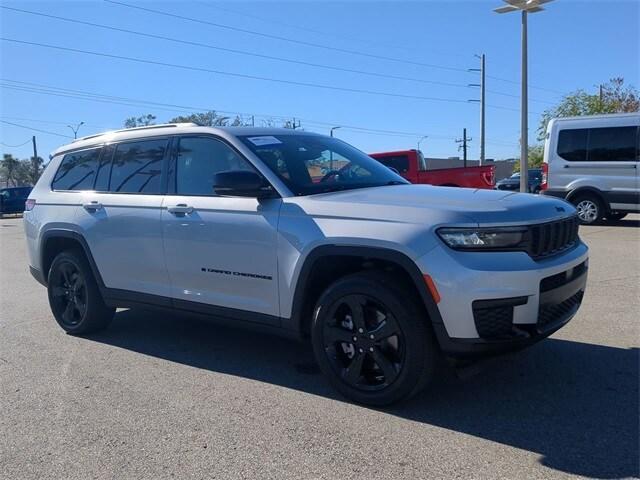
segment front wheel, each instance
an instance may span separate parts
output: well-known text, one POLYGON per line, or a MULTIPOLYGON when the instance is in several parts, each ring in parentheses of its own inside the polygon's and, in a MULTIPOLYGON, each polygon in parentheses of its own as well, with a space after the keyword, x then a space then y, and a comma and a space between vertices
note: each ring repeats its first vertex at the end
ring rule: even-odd
POLYGON ((335 388, 347 398, 360 403, 377 406, 390 404, 409 397, 427 384, 433 376, 439 353, 424 310, 415 298, 407 298, 412 289, 401 289, 402 283, 377 272, 368 272, 350 275, 335 282, 322 295, 315 308, 311 335, 314 353, 320 368, 335 388))
POLYGON ((75 250, 68 250, 57 255, 51 265, 48 276, 48 294, 51 310, 58 324, 68 333, 77 335, 91 333, 105 328, 113 318, 115 309, 105 305, 90 267, 83 254, 75 250))
POLYGON ((604 214, 602 203, 595 195, 586 194, 584 195, 580 195, 573 199, 572 202, 575 206, 577 210, 578 217, 581 223, 585 225, 591 225, 602 221, 604 214))

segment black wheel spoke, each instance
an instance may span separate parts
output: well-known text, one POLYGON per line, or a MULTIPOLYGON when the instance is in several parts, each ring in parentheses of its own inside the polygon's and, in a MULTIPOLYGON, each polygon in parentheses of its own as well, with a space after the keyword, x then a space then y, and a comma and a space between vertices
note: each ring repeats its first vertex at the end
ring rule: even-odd
POLYGON ((352 319, 355 330, 359 332, 365 332, 366 330, 365 318, 364 314, 365 298, 361 296, 357 295, 351 295, 345 299, 348 306, 351 312, 352 319))
POLYGON ((330 344, 340 342, 349 343, 353 343, 353 333, 350 331, 340 327, 336 326, 329 326, 324 328, 324 334, 325 344, 330 344))
POLYGON ((387 315, 380 325, 374 330, 370 332, 375 338, 376 342, 387 338, 399 334, 399 328, 396 321, 392 315, 387 315))
POLYGON ((347 382, 352 384, 356 384, 360 378, 362 373, 362 369, 365 356, 364 354, 356 354, 351 362, 344 371, 343 377, 347 382))
POLYGON ((75 307, 73 302, 69 301, 66 305, 62 315, 63 320, 69 324, 75 323, 74 322, 74 315, 73 315, 75 307))
POLYGON ((374 347, 371 354, 375 362, 381 370, 384 375, 385 379, 385 383, 389 384, 396 378, 397 374, 396 369, 394 365, 385 355, 378 347, 374 347))

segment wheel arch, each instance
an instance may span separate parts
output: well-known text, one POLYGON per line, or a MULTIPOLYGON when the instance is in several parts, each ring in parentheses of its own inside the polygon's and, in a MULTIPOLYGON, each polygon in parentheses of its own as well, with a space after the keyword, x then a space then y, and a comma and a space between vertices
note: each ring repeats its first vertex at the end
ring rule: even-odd
POLYGON ((104 288, 104 284, 96 264, 89 247, 84 237, 76 231, 64 229, 51 229, 43 233, 41 240, 41 262, 42 272, 45 282, 47 281, 49 270, 54 259, 61 251, 72 249, 79 249, 84 254, 90 266, 95 279, 100 289, 104 288))
POLYGON ((416 264, 404 253, 392 249, 377 247, 330 245, 323 245, 315 248, 305 258, 297 280, 292 303, 291 319, 283 319, 283 326, 296 332, 297 336, 304 336, 308 334, 314 307, 318 298, 327 286, 344 275, 382 266, 394 268, 398 274, 403 275, 419 295, 430 321, 436 323, 443 323, 436 303, 428 290, 422 273, 416 264), (350 265, 334 278, 318 280, 318 275, 322 276, 327 269, 328 259, 344 258, 350 265))
POLYGON ((583 187, 579 187, 573 190, 567 195, 566 200, 573 204, 573 200, 580 195, 587 194, 593 195, 599 199, 604 208, 604 213, 607 213, 611 211, 609 203, 604 193, 600 190, 594 187, 588 186, 583 187))

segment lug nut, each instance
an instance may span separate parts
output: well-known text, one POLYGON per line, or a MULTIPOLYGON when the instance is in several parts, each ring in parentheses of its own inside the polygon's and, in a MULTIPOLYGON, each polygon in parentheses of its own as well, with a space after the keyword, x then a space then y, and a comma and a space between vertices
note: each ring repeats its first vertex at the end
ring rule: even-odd
POLYGON ((359 333, 363 333, 363 329, 361 328, 359 328, 358 331, 359 333))
POLYGON ((369 350, 371 352, 375 351, 374 350, 373 347, 370 347, 369 350))
POLYGON ((374 339, 374 335, 372 333, 370 336, 370 339, 374 340, 372 339, 374 339))
POLYGON ((361 347, 359 350, 360 353, 363 353, 364 351, 361 347))
POLYGON ((353 338, 354 343, 355 342, 357 342, 357 338, 355 335, 353 338))

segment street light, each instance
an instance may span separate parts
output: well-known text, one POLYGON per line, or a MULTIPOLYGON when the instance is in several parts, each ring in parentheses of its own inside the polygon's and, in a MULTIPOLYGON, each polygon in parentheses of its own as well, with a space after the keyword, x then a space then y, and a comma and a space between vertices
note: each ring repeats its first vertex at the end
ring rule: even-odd
POLYGON ((332 137, 334 136, 333 131, 334 133, 334 130, 342 128, 339 126, 335 126, 330 129, 330 136, 332 137))
POLYGON ((419 152, 420 150, 420 146, 421 142, 428 138, 428 136, 426 135, 424 136, 423 136, 419 139, 417 143, 418 149, 419 152))
POLYGON ((502 0, 508 5, 494 9, 495 13, 507 13, 517 11, 521 11, 522 21, 522 52, 521 69, 522 73, 521 86, 521 143, 520 166, 520 192, 528 192, 528 108, 527 61, 527 14, 542 11, 541 5, 553 1, 551 0, 502 0))
POLYGON ((75 128, 73 126, 69 125, 66 126, 71 129, 73 131, 74 135, 74 139, 77 139, 77 133, 79 129, 84 123, 82 120, 75 128))

